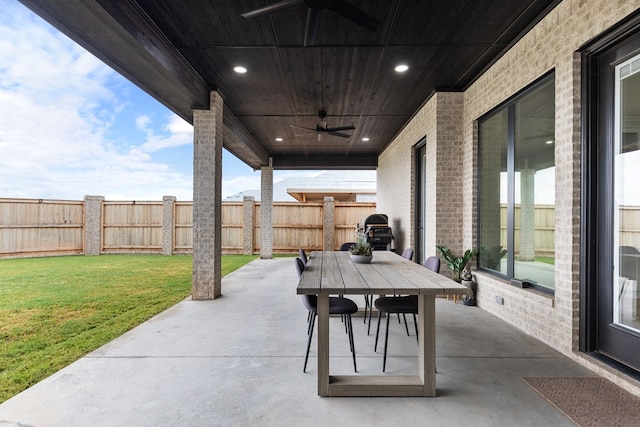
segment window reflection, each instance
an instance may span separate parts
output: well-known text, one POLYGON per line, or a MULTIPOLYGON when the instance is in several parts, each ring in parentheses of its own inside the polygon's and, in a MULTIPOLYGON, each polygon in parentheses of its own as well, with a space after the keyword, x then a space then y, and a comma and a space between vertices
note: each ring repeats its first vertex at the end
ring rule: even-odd
POLYGON ((618 295, 618 299, 614 303, 614 322, 637 330, 640 329, 640 302, 638 291, 638 279, 640 275, 640 185, 640 108, 640 58, 635 58, 617 67, 616 72, 616 107, 615 111, 616 125, 615 151, 614 210, 614 248, 617 253, 614 257, 614 295, 618 295))
POLYGON ((532 88, 497 111, 479 121, 479 225, 480 267, 491 270, 508 277, 524 280, 536 286, 552 290, 555 282, 554 274, 555 254, 554 238, 555 222, 555 80, 552 74, 536 84, 532 88))

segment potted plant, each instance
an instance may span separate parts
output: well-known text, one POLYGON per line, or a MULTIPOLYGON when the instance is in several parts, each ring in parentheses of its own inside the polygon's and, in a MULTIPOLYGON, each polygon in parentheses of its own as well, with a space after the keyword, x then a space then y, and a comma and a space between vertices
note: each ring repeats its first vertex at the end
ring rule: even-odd
POLYGON ((449 249, 443 246, 435 246, 447 263, 448 267, 453 271, 454 275, 453 279, 469 288, 470 294, 463 299, 463 303, 466 305, 475 305, 476 285, 469 270, 466 268, 471 260, 477 253, 477 248, 467 249, 462 256, 457 256, 449 249))
POLYGON ((352 245, 349 249, 350 258, 356 263, 369 263, 372 258, 372 253, 373 249, 369 243, 365 241, 359 240, 356 244, 352 245))
POLYGON ((480 258, 480 266, 487 268, 494 270, 499 270, 501 261, 508 251, 504 249, 499 245, 488 248, 484 247, 485 246, 479 248, 478 254, 480 258))

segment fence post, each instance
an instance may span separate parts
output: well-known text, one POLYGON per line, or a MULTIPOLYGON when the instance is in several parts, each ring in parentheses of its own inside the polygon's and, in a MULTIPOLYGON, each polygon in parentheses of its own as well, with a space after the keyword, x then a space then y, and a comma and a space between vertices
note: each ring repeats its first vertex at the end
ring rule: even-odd
POLYGON ((255 197, 251 196, 243 196, 243 255, 252 255, 254 247, 254 234, 255 222, 254 218, 255 206, 255 197))
POLYGON ((84 199, 85 216, 84 223, 84 251, 85 255, 100 255, 102 244, 101 238, 102 234, 102 206, 105 199, 103 196, 94 196, 86 195, 84 199))
POLYGON ((324 196, 323 217, 323 251, 330 251, 334 250, 335 228, 335 202, 333 196, 324 196))
POLYGON ((177 198, 174 196, 163 196, 163 220, 162 243, 162 255, 172 255, 174 247, 174 205, 177 198))

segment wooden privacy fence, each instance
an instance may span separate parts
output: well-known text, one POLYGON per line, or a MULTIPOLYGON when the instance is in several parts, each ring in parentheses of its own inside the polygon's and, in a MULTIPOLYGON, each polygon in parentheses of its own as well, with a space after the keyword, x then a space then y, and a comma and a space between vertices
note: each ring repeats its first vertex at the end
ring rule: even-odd
MULTIPOLYGON (((87 196, 84 201, 64 201, 17 199, 0 199, 0 257, 40 256, 78 254, 141 253, 187 254, 192 253, 192 202, 180 202, 167 195, 163 201, 105 201, 101 196, 87 196)), ((273 253, 296 253, 300 247, 310 250, 322 250, 327 234, 325 203, 274 202, 272 207, 273 253)), ((222 202, 222 249, 224 254, 260 253, 260 202, 246 200, 242 202, 222 202)), ((329 206, 333 211, 330 234, 336 250, 342 242, 355 240, 355 224, 365 216, 376 212, 376 203, 348 202, 335 202, 329 206)))
MULTIPOLYGON (((87 196, 84 201, 25 199, 0 199, 0 257, 10 257, 79 254, 118 253, 145 253, 188 254, 192 253, 192 201, 181 202, 168 195, 161 201, 106 201, 100 196, 87 196)), ((327 213, 324 203, 274 202, 272 207, 273 253, 294 253, 300 247, 310 250, 322 250, 326 236, 330 234, 335 249, 342 243, 355 240, 355 226, 365 216, 376 212, 376 203, 352 203, 336 202, 331 205, 333 222, 329 231, 325 226, 327 213)), ((224 254, 260 253, 260 202, 246 200, 242 202, 222 202, 222 249, 224 254)), ((554 256, 555 218, 554 206, 535 206, 535 251, 537 256, 554 256)), ((621 245, 636 246, 640 238, 640 209, 636 207, 624 207, 620 209, 621 245)), ((519 229, 519 212, 516 210, 516 229, 519 229)), ((506 237, 506 222, 502 232, 504 241, 506 237)))
POLYGON ((35 256, 57 254, 63 255, 83 253, 84 211, 84 203, 80 201, 60 201, 36 199, 0 199, 0 256, 35 256))

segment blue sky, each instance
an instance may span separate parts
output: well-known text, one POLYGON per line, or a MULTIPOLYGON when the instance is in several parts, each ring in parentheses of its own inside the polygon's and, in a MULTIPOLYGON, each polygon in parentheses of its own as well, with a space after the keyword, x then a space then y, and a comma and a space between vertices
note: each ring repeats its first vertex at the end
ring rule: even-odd
MULTIPOLYGON (((163 195, 174 195, 180 200, 192 200, 192 126, 177 116, 38 17, 16 0, 0 0, 0 87, 0 198, 32 198, 80 200, 86 195, 103 195, 108 200, 160 200, 163 195)), ((260 187, 260 175, 225 150, 223 154, 223 197, 260 187)), ((296 176, 315 176, 319 171, 275 171, 274 182, 296 176)))

